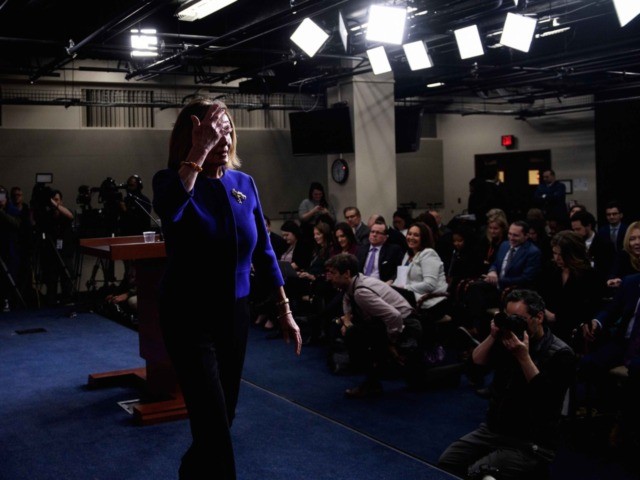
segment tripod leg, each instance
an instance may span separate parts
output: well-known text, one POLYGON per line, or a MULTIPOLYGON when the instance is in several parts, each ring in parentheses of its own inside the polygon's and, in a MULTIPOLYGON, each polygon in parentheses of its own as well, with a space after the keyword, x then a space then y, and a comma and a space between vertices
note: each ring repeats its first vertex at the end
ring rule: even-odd
POLYGON ((11 274, 7 266, 2 258, 0 258, 0 266, 4 272, 7 280, 12 288, 22 307, 26 309, 26 303, 11 274))

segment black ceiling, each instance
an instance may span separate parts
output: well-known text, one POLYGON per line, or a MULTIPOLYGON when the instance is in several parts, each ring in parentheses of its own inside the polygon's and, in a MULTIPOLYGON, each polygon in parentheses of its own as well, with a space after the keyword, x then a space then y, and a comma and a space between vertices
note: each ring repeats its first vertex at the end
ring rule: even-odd
MULTIPOLYGON (((175 16, 180 0, 0 0, 0 80, 14 74, 26 83, 42 81, 64 69, 82 68, 73 59, 109 60, 104 71, 121 71, 124 79, 134 82, 179 75, 203 86, 246 78, 239 89, 248 93, 319 92, 352 75, 371 71, 365 50, 377 45, 365 41, 363 30, 351 31, 349 51, 345 52, 337 30, 337 15, 340 10, 351 30, 367 22, 368 6, 375 0, 241 0, 196 22, 180 22, 175 16), (308 15, 331 35, 327 45, 311 60, 288 39, 301 20, 308 15), (165 47, 160 57, 146 63, 131 61, 129 42, 130 28, 156 28, 165 47)), ((591 100, 573 105, 570 99, 592 94, 600 101, 632 98, 640 80, 640 17, 621 29, 611 0, 520 0, 518 8, 512 0, 400 0, 374 3, 405 5, 412 10, 404 41, 425 40, 435 65, 432 69, 411 72, 400 47, 386 47, 394 70, 396 100, 420 104, 430 111, 455 111, 465 98, 484 105, 487 111, 498 108, 511 114, 514 110, 526 116, 553 110, 545 102, 552 99, 556 111, 593 107, 591 100), (528 14, 538 18, 537 35, 561 27, 572 27, 566 32, 535 39, 528 53, 495 46, 507 12, 528 14), (452 30, 477 23, 484 43, 486 55, 461 61, 452 30), (444 82, 446 86, 434 89, 425 86, 434 82, 444 82)))

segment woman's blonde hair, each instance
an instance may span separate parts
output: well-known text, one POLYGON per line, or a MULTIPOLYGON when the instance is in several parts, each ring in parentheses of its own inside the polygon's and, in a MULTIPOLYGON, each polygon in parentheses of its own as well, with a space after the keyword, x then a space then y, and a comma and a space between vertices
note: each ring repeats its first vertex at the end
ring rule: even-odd
POLYGON ((635 256, 632 252, 632 250, 630 247, 630 238, 632 230, 640 230, 640 221, 635 221, 628 226, 623 242, 623 249, 629 254, 630 262, 632 266, 635 270, 640 271, 640 258, 635 256))
POLYGON ((169 151, 168 168, 174 169, 178 169, 181 163, 187 158, 192 146, 192 133, 193 123, 191 117, 194 114, 198 119, 202 120, 209 109, 212 105, 217 104, 224 108, 232 126, 231 135, 232 143, 229 150, 229 164, 224 168, 235 169, 240 167, 241 163, 236 153, 237 141, 236 129, 231 115, 226 105, 219 100, 213 100, 209 98, 202 97, 192 101, 181 110, 175 123, 171 135, 169 151))

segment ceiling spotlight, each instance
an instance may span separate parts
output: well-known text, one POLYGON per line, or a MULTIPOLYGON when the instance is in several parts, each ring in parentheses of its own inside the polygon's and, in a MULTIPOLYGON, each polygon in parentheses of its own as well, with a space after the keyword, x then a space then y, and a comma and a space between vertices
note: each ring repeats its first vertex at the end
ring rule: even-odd
POLYGON ((484 52, 478 29, 476 25, 471 25, 471 26, 460 29, 454 31, 461 59, 465 59, 474 57, 484 55, 484 52))
POLYGON ((445 85, 445 83, 443 82, 434 82, 436 83, 431 83, 426 85, 427 88, 435 88, 440 87, 445 85))
POLYGON ((367 54, 374 74, 377 75, 384 73, 390 72, 392 70, 387 56, 383 45, 375 48, 367 50, 367 54))
POLYGON ((194 21, 207 16, 233 3, 238 0, 190 0, 183 3, 179 8, 176 15, 180 21, 194 21))
POLYGON ((533 38, 537 22, 538 21, 534 18, 508 12, 500 41, 501 44, 524 52, 528 52, 533 38))
POLYGON ((346 23, 344 19, 341 10, 339 13, 338 20, 338 24, 340 37, 345 51, 346 52, 348 53, 348 30, 346 26, 346 23))
POLYGON ((613 0, 614 5, 621 27, 623 27, 633 20, 640 12, 640 2, 637 0, 613 0))
POLYGON ((304 51, 309 57, 313 57, 330 36, 314 22, 309 18, 305 18, 296 30, 291 36, 290 39, 304 51))
POLYGON ((424 69, 432 67, 433 63, 430 56, 427 51, 426 44, 422 41, 417 41, 402 45, 407 59, 407 60, 412 71, 424 69))
POLYGON ((158 55, 158 39, 155 29, 131 29, 131 45, 132 49, 131 54, 132 57, 154 57, 158 55))
POLYGON ((366 38, 368 41, 385 43, 400 45, 403 41, 406 16, 406 8, 400 7, 389 7, 378 5, 371 5, 369 11, 368 24, 366 38))

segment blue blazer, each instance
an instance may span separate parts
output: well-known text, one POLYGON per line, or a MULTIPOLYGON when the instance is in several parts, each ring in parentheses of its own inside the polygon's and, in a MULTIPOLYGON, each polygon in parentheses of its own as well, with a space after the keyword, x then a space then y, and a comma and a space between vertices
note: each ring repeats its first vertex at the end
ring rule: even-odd
POLYGON ((637 273, 623 277, 621 286, 618 288, 614 297, 610 302, 607 302, 605 306, 595 317, 605 329, 609 328, 620 319, 620 326, 617 331, 618 337, 623 337, 626 331, 630 321, 633 318, 638 301, 640 297, 640 273, 637 273))
POLYGON ((488 271, 494 271, 498 274, 499 280, 499 286, 501 289, 514 286, 523 287, 533 287, 541 270, 541 251, 530 241, 528 240, 518 248, 510 264, 506 270, 504 276, 500 275, 502 264, 510 248, 510 243, 507 241, 502 242, 499 248, 494 262, 488 271))
MULTIPOLYGON (((618 231, 615 245, 613 245, 617 252, 623 250, 623 245, 624 239, 628 226, 627 224, 621 222, 618 231)), ((611 229, 609 223, 599 228, 596 234, 606 242, 612 244, 611 239, 611 229)))
MULTIPOLYGON (((221 179, 211 179, 199 175, 191 192, 186 192, 176 170, 166 169, 158 172, 153 176, 154 208, 161 219, 167 255, 167 265, 162 284, 163 291, 170 294, 187 295, 190 301, 202 301, 214 305, 217 298, 226 300, 248 296, 250 289, 250 274, 254 266, 257 281, 276 288, 284 283, 267 233, 256 187, 251 177, 237 170, 227 170, 221 179)), ((179 297, 181 302, 187 299, 179 297)))

